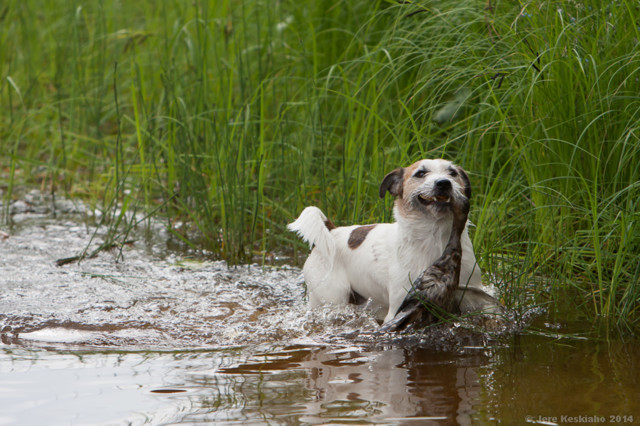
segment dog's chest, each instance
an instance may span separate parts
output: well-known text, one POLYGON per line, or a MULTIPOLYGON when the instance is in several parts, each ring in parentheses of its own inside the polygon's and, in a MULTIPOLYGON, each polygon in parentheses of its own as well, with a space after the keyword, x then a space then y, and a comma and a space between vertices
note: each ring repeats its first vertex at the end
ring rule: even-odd
POLYGON ((442 227, 427 227, 420 229, 405 229, 401 230, 398 240, 397 251, 397 262, 401 270, 405 271, 411 275, 411 279, 415 279, 422 271, 440 257, 447 242, 447 230, 442 227))

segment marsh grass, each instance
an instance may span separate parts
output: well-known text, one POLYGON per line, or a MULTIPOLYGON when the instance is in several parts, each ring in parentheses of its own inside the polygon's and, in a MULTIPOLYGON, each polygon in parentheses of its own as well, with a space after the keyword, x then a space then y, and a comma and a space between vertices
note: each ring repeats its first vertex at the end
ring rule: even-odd
POLYGON ((128 227, 141 224, 150 210, 167 222, 167 227, 179 240, 236 263, 287 251, 300 260, 307 250, 283 227, 308 204, 319 205, 337 224, 391 220, 391 201, 377 198, 377 186, 386 172, 424 157, 447 157, 470 170, 474 193, 472 201, 472 235, 482 268, 497 281, 507 305, 555 304, 570 291, 583 314, 619 325, 638 325, 640 231, 638 227, 640 190, 640 60, 638 3, 628 1, 540 2, 471 1, 391 2, 196 1, 192 2, 91 2, 81 5, 43 0, 9 0, 0 7, 0 140, 4 197, 11 198, 15 185, 39 185, 45 190, 83 198, 101 211, 114 239, 125 241, 128 227))

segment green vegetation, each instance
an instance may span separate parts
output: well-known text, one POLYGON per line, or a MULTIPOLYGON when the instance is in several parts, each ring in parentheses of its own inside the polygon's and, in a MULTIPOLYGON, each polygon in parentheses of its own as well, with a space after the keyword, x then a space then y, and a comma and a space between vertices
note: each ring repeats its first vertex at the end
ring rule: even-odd
POLYGON ((34 185, 72 197, 81 197, 102 211, 114 230, 125 229, 148 212, 165 219, 176 237, 235 262, 278 252, 307 251, 285 227, 307 204, 319 205, 337 224, 390 220, 391 201, 377 198, 377 186, 386 172, 424 157, 447 157, 469 170, 474 188, 471 214, 474 244, 487 277, 497 277, 507 304, 570 303, 589 318, 605 318, 609 324, 633 326, 639 324, 640 278, 640 6, 630 0, 563 2, 453 1, 309 1, 275 0, 160 2, 59 2, 51 0, 7 0, 0 5, 0 149, 4 197, 11 198, 16 185, 34 185))

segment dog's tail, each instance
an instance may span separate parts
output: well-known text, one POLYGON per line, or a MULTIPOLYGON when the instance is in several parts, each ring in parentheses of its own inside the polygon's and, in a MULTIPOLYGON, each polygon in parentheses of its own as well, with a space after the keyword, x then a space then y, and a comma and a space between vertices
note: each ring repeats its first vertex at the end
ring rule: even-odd
POLYGON ((331 264, 333 261, 336 249, 335 242, 330 231, 336 228, 322 212, 319 208, 311 206, 304 209, 298 218, 294 222, 287 225, 287 227, 290 231, 295 232, 306 242, 308 242, 311 248, 315 247, 324 258, 331 264))

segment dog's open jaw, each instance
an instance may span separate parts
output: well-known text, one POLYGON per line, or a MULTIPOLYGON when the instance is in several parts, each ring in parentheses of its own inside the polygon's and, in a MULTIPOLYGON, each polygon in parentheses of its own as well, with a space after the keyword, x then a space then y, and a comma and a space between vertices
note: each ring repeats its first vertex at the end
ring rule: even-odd
POLYGON ((438 195, 432 196, 425 194, 419 194, 418 198, 421 203, 425 205, 430 205, 430 204, 435 202, 440 203, 449 204, 451 200, 451 197, 446 195, 438 195))
POLYGON ((439 215, 444 214, 451 211, 451 199, 452 195, 450 190, 449 193, 440 193, 436 194, 430 193, 420 193, 413 199, 417 201, 417 210, 423 210, 425 214, 434 215, 432 214, 439 215))
POLYGON ((435 187, 431 181, 431 183, 427 182, 426 184, 415 189, 408 200, 411 205, 412 203, 410 210, 422 210, 426 213, 433 214, 440 214, 450 212, 452 208, 452 199, 457 195, 461 195, 460 191, 456 189, 456 184, 452 184, 448 187, 443 189, 435 187))

